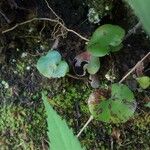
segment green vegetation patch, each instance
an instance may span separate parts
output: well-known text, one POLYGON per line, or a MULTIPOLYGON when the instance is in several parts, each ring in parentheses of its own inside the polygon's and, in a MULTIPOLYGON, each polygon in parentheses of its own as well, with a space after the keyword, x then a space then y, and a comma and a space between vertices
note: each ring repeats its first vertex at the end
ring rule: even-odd
POLYGON ((42 142, 44 142, 46 135, 46 117, 45 115, 43 106, 39 106, 37 109, 31 108, 25 108, 21 106, 12 104, 5 104, 2 106, 1 104, 0 110, 1 116, 0 123, 1 149, 10 149, 14 150, 18 149, 22 149, 26 150, 31 149, 40 149, 42 145, 42 142))
POLYGON ((66 86, 61 90, 63 91, 59 93, 61 94, 56 94, 56 96, 51 97, 49 100, 50 104, 51 104, 57 108, 63 110, 67 112, 72 113, 76 106, 77 104, 80 108, 80 111, 85 114, 89 114, 89 112, 87 104, 87 100, 90 93, 91 89, 86 86, 85 84, 79 83, 73 83, 71 84, 66 86))

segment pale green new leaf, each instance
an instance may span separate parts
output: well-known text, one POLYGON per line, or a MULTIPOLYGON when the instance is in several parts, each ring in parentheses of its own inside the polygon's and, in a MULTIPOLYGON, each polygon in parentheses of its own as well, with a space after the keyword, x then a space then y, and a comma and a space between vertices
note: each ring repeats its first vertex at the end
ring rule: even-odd
POLYGON ((55 112, 48 102, 47 97, 43 94, 42 93, 42 98, 44 102, 45 107, 47 116, 48 130, 48 135, 50 142, 49 146, 50 146, 49 150, 86 150, 83 148, 81 148, 81 146, 76 136, 74 136, 72 130, 68 128, 68 127, 65 121, 61 119, 59 115, 55 112))
POLYGON ((52 75, 53 78, 58 77, 58 78, 63 77, 64 77, 69 70, 69 67, 67 63, 65 62, 67 61, 61 61, 57 67, 57 68, 53 73, 53 77, 52 75))
POLYGON ((149 88, 150 84, 150 77, 146 76, 144 76, 136 78, 137 81, 142 89, 146 89, 149 88))
POLYGON ((37 63, 37 68, 41 74, 45 76, 45 77, 52 78, 57 78, 64 77, 67 73, 69 71, 69 67, 66 61, 62 61, 61 58, 62 60, 61 56, 58 51, 52 50, 50 50, 47 54, 47 55, 40 57, 40 58, 37 63))

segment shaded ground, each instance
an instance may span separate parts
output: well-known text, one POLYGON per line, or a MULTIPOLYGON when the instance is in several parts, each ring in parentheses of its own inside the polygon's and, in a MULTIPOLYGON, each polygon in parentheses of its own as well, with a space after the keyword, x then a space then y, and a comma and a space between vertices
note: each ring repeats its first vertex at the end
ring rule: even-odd
MULTIPOLYGON (((0 142, 1 149, 9 149, 13 150, 24 149, 47 149, 47 144, 46 125, 45 114, 41 98, 41 91, 45 91, 50 99, 50 102, 74 130, 75 134, 77 134, 79 130, 84 124, 90 116, 87 105, 87 99, 92 89, 86 80, 78 80, 68 77, 60 79, 47 79, 41 76, 36 69, 35 65, 39 57, 51 48, 53 41, 51 35, 53 30, 54 24, 46 22, 38 21, 21 26, 12 31, 5 34, 0 34, 1 39, 0 46, 0 100, 1 105, 0 112, 2 114, 0 128, 1 137, 0 142)), ((149 110, 144 105, 146 101, 146 97, 150 96, 149 90, 138 92, 139 90, 132 76, 125 82, 132 88, 135 93, 138 104, 138 108, 135 114, 135 116, 125 123, 116 125, 112 124, 107 124, 97 121, 93 121, 84 132, 80 138, 81 143, 86 146, 88 150, 111 149, 140 149, 142 150, 149 149, 150 145, 149 138, 150 140, 150 117, 149 110)), ((99 78, 102 86, 111 83, 103 76, 110 70, 115 76, 117 81, 147 53, 150 49, 150 42, 145 33, 140 29, 136 33, 125 40, 123 49, 117 53, 102 59, 102 66, 99 72, 99 78)), ((7 1, 0 1, 0 7, 4 15, 6 16, 0 15, 0 31, 3 31, 19 22, 32 18, 33 16, 54 18, 54 16, 43 1, 32 1, 31 3, 9 0, 9 4, 7 1)), ((89 37, 97 26, 89 23, 87 20, 88 6, 84 5, 81 5, 82 1, 52 0, 49 4, 64 21, 68 27, 78 32, 87 37, 89 37)), ((72 67, 72 60, 76 55, 85 50, 85 42, 70 32, 66 38, 61 40, 59 44, 59 50, 63 57, 70 65, 70 74, 74 74, 72 67)), ((111 15, 106 16, 102 19, 101 24, 108 23, 113 23, 118 24, 125 28, 127 32, 135 23, 136 20, 128 22, 128 9, 123 4, 119 2, 112 11, 111 15), (119 8, 124 8, 121 14, 119 8)), ((148 67, 149 59, 144 63, 145 67, 144 74, 149 75, 148 67)))

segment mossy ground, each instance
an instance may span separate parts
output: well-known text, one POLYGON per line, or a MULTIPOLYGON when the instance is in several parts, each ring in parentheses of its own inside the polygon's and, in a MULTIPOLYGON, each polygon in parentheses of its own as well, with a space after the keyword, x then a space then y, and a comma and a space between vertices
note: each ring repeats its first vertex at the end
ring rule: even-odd
MULTIPOLYGON (((53 81, 49 81, 45 78, 40 78, 37 84, 38 88, 33 91, 30 88, 25 91, 17 91, 19 95, 17 98, 14 92, 14 82, 11 86, 8 80, 1 78, 1 82, 3 80, 9 84, 9 88, 6 89, 2 83, 0 88, 2 104, 0 109, 1 117, 0 129, 1 137, 1 149, 12 149, 16 150, 27 149, 37 150, 42 149, 48 149, 47 145, 47 128, 45 112, 41 98, 41 91, 45 92, 48 96, 49 102, 55 109, 67 122, 69 126, 73 128, 75 134, 77 134, 81 128, 88 119, 90 115, 87 104, 87 100, 90 93, 93 90, 83 82, 74 80, 68 78, 64 78, 57 80, 53 81), (23 99, 27 103, 22 103, 23 99)), ((149 144, 150 132, 149 133, 150 116, 147 111, 141 112, 140 113, 136 112, 135 117, 131 118, 127 123, 115 125, 116 124, 108 124, 93 120, 83 133, 79 139, 83 145, 85 145, 88 150, 92 150, 93 148, 97 150, 101 149, 108 150, 112 148, 119 149, 136 149, 138 145, 138 147, 145 150, 149 148, 149 144)), ((26 76, 27 71, 23 64, 23 69, 21 69, 21 77, 26 76)), ((21 62, 26 65, 26 58, 21 62)), ((19 65, 15 66, 17 70, 19 65)), ((20 71, 20 66, 18 70, 15 71, 20 71)), ((18 79, 20 76, 19 72, 18 79)))
POLYGON ((1 146, 0 146, 2 150, 12 149, 13 150, 22 149, 26 150, 31 149, 42 149, 42 142, 45 143, 46 137, 46 122, 44 118, 46 118, 46 117, 43 112, 44 112, 44 108, 42 106, 38 106, 40 107, 35 109, 33 108, 26 108, 18 105, 12 104, 5 104, 0 107, 1 116, 0 126, 1 136, 1 146))
MULTIPOLYGON (((41 98, 41 93, 42 91, 46 92, 50 103, 61 116, 66 119, 69 126, 73 128, 75 134, 77 134, 90 116, 87 104, 87 98, 92 90, 84 80, 78 80, 71 78, 51 79, 47 79, 41 76, 36 68, 36 63, 39 57, 48 51, 51 47, 53 41, 51 35, 54 25, 49 23, 37 22, 33 22, 20 27, 2 36, 0 46, 0 111, 1 116, 0 121, 0 149, 5 150, 46 150, 48 149, 46 116, 41 98)), ((150 144, 150 118, 149 109, 144 107, 145 103, 143 94, 150 92, 148 90, 138 94, 136 89, 134 92, 138 103, 138 107, 134 117, 124 124, 108 124, 93 120, 83 133, 79 139, 84 146, 89 150, 105 150, 116 149, 149 150, 150 144)), ((120 52, 115 54, 112 56, 107 56, 101 61, 100 80, 101 84, 106 83, 104 73, 113 68, 115 73, 117 71, 116 82, 139 60, 146 54, 149 49, 149 41, 141 31, 139 34, 131 36, 129 39, 124 42, 124 47, 120 52)), ((87 20, 87 14, 85 6, 80 5, 82 1, 62 0, 49 1, 49 3, 64 20, 68 27, 76 30, 80 33, 89 36, 95 28, 94 26, 83 20, 87 20), (76 14, 80 11, 80 15, 76 15, 76 14)), ((62 40, 59 46, 61 54, 68 62, 72 61, 72 57, 85 50, 85 43, 73 35, 69 34, 67 38, 62 40)), ((112 16, 115 18, 115 24, 119 24, 122 20, 124 27, 129 26, 128 18, 124 19, 125 12, 118 13, 116 8, 116 15, 112 16), (119 14, 120 19, 116 18, 119 14)), ((37 6, 38 10, 44 12, 37 12, 43 16, 53 16, 50 12, 45 10, 45 3, 38 1, 42 3, 37 6)), ((18 23, 18 18, 15 21, 15 17, 20 17, 21 21, 28 20, 24 15, 21 19, 21 13, 18 15, 14 16, 13 21, 18 23)), ((113 20, 107 19, 103 23, 109 23, 113 20)), ((10 9, 13 15, 14 10, 10 9)), ((70 62, 70 72, 72 67, 70 62)), ((31 8, 28 6, 27 10, 31 8)), ((131 85, 134 86, 133 82, 131 85)))

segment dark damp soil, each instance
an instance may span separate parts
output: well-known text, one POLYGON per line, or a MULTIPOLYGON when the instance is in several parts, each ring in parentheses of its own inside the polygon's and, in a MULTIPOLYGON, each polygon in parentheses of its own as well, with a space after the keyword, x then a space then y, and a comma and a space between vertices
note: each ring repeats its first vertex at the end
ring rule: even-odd
MULTIPOLYGON (((1 0, 0 5, 0 91, 0 109, 1 115, 0 132, 1 136, 0 145, 1 149, 21 150, 32 149, 37 150, 48 149, 48 141, 46 133, 46 118, 41 98, 41 91, 45 91, 52 100, 52 104, 61 116, 66 119, 69 126, 73 128, 75 135, 88 119, 90 115, 87 104, 87 99, 92 89, 88 82, 88 74, 81 80, 68 77, 57 79, 47 79, 40 75, 35 66, 38 58, 44 54, 50 49, 54 42, 52 35, 55 24, 45 21, 36 21, 20 26, 13 30, 4 34, 1 32, 19 23, 34 17, 48 17, 54 19, 54 14, 48 8, 43 0, 22 1, 18 0, 1 0)), ((150 94, 149 90, 140 91, 138 86, 133 77, 134 73, 125 82, 134 92, 139 105, 134 117, 124 124, 107 124, 97 121, 93 121, 87 128, 80 138, 82 145, 86 146, 87 150, 114 149, 139 149, 144 150, 149 149, 150 145, 149 138, 150 140, 150 117, 149 110, 144 105, 149 99, 150 94)), ((123 76, 127 72, 146 54, 150 51, 150 40, 146 34, 142 29, 138 29, 136 33, 127 38, 123 43, 123 48, 118 52, 101 59, 101 68, 98 74, 101 85, 112 84, 105 79, 105 75, 109 70, 116 77, 115 82, 118 82, 123 76)), ((99 25, 92 24, 87 20, 88 6, 83 4, 84 0, 48 0, 49 4, 54 10, 63 20, 67 27, 74 30, 87 38, 89 38, 92 33, 99 25)), ((58 47, 59 51, 65 60, 69 63, 70 69, 70 74, 76 76, 73 70, 73 60, 76 55, 86 50, 85 45, 85 41, 78 37, 72 33, 68 33, 66 38, 61 38, 58 47)), ((137 19, 129 8, 123 2, 116 2, 111 14, 102 18, 100 25, 107 23, 117 24, 125 28, 126 32, 130 29, 137 23, 137 19)), ((149 67, 149 58, 144 63, 144 68, 143 73, 150 76, 149 67)))

